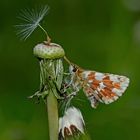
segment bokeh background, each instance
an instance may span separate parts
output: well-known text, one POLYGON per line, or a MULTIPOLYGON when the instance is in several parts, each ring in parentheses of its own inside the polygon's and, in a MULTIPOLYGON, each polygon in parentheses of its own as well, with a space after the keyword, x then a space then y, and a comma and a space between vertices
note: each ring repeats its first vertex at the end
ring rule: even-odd
POLYGON ((31 37, 25 42, 20 41, 16 35, 14 25, 19 23, 16 17, 18 16, 21 9, 28 8, 32 8, 38 5, 44 5, 48 4, 51 8, 49 15, 44 20, 43 25, 50 35, 53 41, 62 45, 65 50, 67 55, 72 61, 85 68, 103 72, 109 72, 128 76, 131 80, 129 88, 121 99, 109 105, 101 105, 95 110, 91 108, 89 103, 81 91, 80 96, 81 100, 78 100, 74 103, 81 109, 85 119, 86 124, 86 128, 92 140, 125 140, 136 140, 140 139, 140 83, 140 0, 67 0, 0 0, 0 140, 48 140, 47 112, 43 103, 37 104, 29 101, 26 97, 33 94, 39 88, 39 67, 38 62, 32 53, 32 49, 37 43, 42 42, 45 38, 44 34, 39 30, 35 31, 31 37))

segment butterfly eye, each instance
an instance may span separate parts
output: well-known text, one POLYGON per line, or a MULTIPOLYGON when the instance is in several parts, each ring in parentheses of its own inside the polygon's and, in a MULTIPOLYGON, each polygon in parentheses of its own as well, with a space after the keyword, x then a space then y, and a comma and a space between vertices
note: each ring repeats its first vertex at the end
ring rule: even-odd
POLYGON ((72 71, 75 72, 77 71, 77 68, 75 66, 72 71))
POLYGON ((74 65, 70 65, 69 68, 69 72, 71 73, 75 73, 77 71, 77 67, 74 65))

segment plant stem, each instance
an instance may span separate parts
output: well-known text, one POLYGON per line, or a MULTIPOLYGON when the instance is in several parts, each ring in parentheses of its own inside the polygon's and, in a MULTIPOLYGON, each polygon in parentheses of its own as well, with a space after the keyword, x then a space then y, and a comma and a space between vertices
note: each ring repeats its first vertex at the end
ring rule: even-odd
POLYGON ((49 45, 51 41, 51 39, 48 34, 46 30, 39 24, 38 23, 38 27, 46 34, 48 43, 49 45))
POLYGON ((44 59, 40 60, 40 91, 42 94, 42 98, 45 99, 47 109, 48 117, 49 135, 49 140, 58 140, 59 128, 58 110, 58 102, 57 100, 59 97, 58 89, 60 89, 62 83, 63 75, 63 64, 61 58, 59 59, 44 59))
POLYGON ((57 104, 57 100, 53 92, 52 91, 51 89, 49 92, 49 94, 46 100, 47 100, 47 104, 48 118, 49 130, 49 134, 50 140, 58 140, 58 111, 57 104))

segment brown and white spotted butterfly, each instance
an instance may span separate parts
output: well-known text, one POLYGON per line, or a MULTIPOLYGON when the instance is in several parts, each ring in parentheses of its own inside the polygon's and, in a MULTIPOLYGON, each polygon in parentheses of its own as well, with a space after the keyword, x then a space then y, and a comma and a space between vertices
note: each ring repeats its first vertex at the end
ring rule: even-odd
POLYGON ((72 81, 71 83, 72 85, 77 91, 81 89, 82 88, 87 97, 91 103, 92 108, 96 108, 99 102, 107 104, 109 104, 115 101, 124 93, 127 88, 129 84, 129 78, 126 78, 128 77, 113 74, 96 72, 96 71, 85 70, 74 64, 71 64, 69 70, 72 76, 72 81))

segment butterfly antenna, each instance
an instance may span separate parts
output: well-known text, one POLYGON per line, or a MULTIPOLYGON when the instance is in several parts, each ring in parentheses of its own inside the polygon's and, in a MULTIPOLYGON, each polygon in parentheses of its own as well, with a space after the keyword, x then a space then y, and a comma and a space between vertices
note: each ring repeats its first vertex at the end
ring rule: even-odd
POLYGON ((75 65, 65 56, 64 55, 64 60, 70 65, 75 65))

